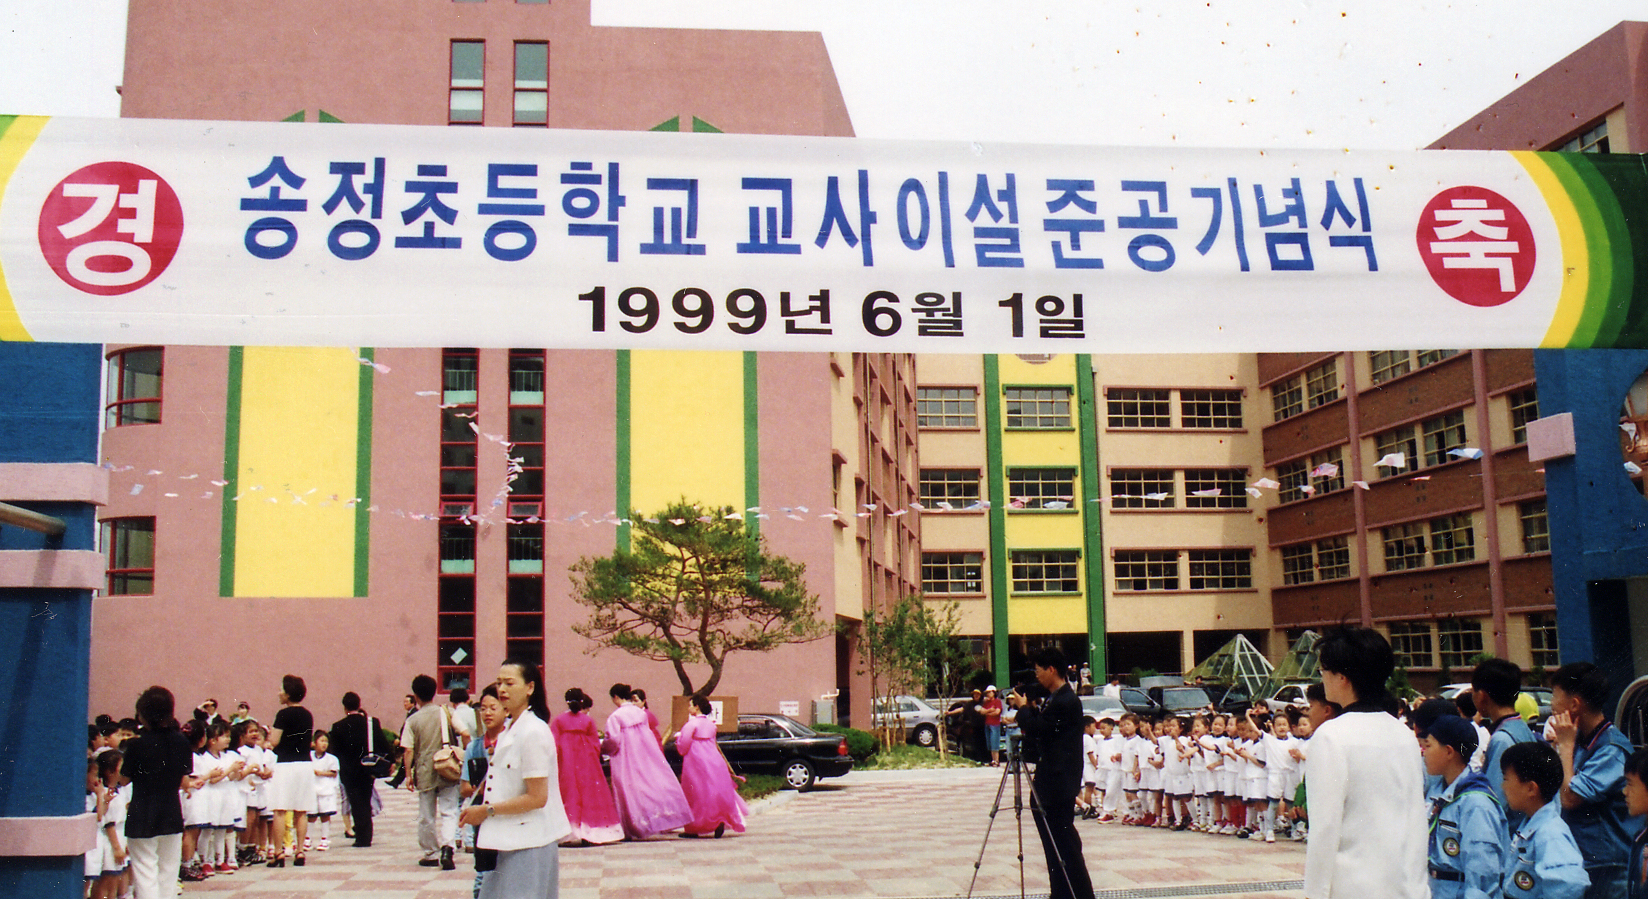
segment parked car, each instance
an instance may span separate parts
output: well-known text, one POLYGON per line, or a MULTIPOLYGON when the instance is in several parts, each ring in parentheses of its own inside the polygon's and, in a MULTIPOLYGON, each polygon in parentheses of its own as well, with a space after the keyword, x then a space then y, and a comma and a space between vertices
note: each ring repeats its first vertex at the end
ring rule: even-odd
POLYGON ((1182 715, 1211 708, 1212 701, 1206 690, 1199 686, 1185 685, 1186 686, 1154 687, 1148 688, 1147 695, 1168 713, 1174 715, 1182 715))
POLYGON ((886 698, 877 698, 874 703, 874 726, 894 727, 901 719, 908 743, 928 748, 936 748, 942 712, 922 698, 911 695, 897 695, 891 698, 892 712, 888 715, 886 698))
MULTIPOLYGON (((821 734, 784 714, 739 714, 737 732, 717 734, 717 744, 735 771, 740 774, 772 774, 781 776, 789 787, 801 791, 810 790, 817 778, 843 776, 851 770, 852 764, 845 737, 837 734, 821 734)), ((666 757, 678 775, 681 767, 681 760, 671 740, 665 747, 666 757)))
POLYGON ((1099 694, 1080 696, 1084 715, 1099 719, 1105 717, 1117 720, 1128 711, 1125 705, 1119 700, 1099 694))
POLYGON ((1229 685, 1219 684, 1204 684, 1202 688, 1207 691, 1216 711, 1222 713, 1242 715, 1253 706, 1253 697, 1244 685, 1236 684, 1229 685))
POLYGON ((1150 696, 1144 689, 1130 686, 1121 686, 1121 701, 1128 710, 1143 716, 1153 716, 1162 710, 1161 704, 1150 696))
POLYGON ((1273 715, 1283 713, 1289 706, 1303 710, 1308 710, 1308 701, 1305 696, 1306 684, 1285 684, 1279 688, 1269 697, 1265 699, 1266 706, 1273 715))
MULTIPOLYGON (((1538 713, 1530 726, 1541 729, 1552 713, 1551 706, 1552 695, 1549 688, 1537 686, 1524 686, 1521 692, 1532 696, 1538 704, 1538 713)), ((1471 685, 1467 683, 1455 683, 1444 686, 1439 692, 1442 697, 1457 700, 1460 695, 1467 693, 1471 690, 1471 685)))

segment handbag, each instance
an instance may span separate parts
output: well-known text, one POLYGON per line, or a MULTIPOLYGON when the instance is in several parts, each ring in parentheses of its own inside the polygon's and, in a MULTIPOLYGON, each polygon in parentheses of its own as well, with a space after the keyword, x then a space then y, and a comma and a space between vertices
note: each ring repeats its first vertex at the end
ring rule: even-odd
POLYGON ((389 755, 377 752, 375 744, 379 728, 379 724, 376 718, 367 718, 368 728, 366 749, 360 757, 359 764, 375 779, 389 776, 392 765, 392 760, 389 755))
POLYGON ((456 784, 461 780, 463 769, 462 753, 453 743, 447 710, 443 707, 440 711, 442 730, 442 741, 441 748, 437 749, 433 756, 433 764, 435 773, 444 787, 456 784))

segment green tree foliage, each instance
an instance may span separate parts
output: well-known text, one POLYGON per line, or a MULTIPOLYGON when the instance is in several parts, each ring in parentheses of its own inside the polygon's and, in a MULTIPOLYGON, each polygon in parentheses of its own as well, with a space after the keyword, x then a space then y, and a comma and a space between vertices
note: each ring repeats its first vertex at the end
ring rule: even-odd
MULTIPOLYGON (((900 694, 926 695, 927 683, 939 680, 938 674, 950 663, 961 664, 954 638, 959 629, 959 610, 954 601, 931 606, 916 595, 904 595, 882 609, 866 609, 863 621, 863 649, 872 683, 872 693, 883 708, 895 708, 894 697, 900 694)), ((877 722, 875 730, 888 747, 904 738, 902 722, 890 716, 877 722)))
POLYGON ((820 619, 819 598, 806 589, 803 564, 769 552, 763 539, 749 532, 741 520, 727 518, 732 508, 709 509, 683 500, 648 518, 633 512, 632 548, 607 557, 583 557, 570 568, 574 599, 591 610, 588 619, 573 626, 574 631, 594 642, 591 653, 610 646, 643 658, 671 662, 684 694, 713 692, 721 680, 728 655, 743 651, 766 652, 784 644, 809 642, 834 634, 834 624, 820 619), (708 665, 708 678, 696 686, 689 665, 708 665))

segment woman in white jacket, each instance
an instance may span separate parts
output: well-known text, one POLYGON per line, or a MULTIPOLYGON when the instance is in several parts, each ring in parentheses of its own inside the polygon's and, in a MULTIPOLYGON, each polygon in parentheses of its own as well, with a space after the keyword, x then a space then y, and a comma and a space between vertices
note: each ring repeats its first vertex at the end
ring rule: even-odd
POLYGON ((1321 726, 1313 735, 1306 765, 1311 833, 1307 843, 1304 890, 1307 899, 1426 899, 1428 895, 1426 814, 1414 735, 1396 719, 1386 684, 1394 669, 1393 652, 1384 637, 1370 628, 1344 628, 1325 636, 1315 645, 1327 700, 1343 705, 1344 712, 1321 726))
POLYGON ((558 842, 572 832, 559 793, 555 742, 547 722, 549 714, 537 665, 509 659, 501 667, 496 685, 499 698, 510 720, 497 740, 487 770, 482 804, 465 809, 460 822, 477 826, 476 847, 499 850, 495 868, 483 877, 481 899, 539 899, 558 895, 558 842))

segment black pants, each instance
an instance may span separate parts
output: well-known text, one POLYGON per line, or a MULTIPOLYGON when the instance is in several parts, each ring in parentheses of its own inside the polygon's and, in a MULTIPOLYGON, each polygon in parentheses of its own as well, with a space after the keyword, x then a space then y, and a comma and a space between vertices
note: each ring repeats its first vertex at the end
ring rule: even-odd
POLYGON ((1094 892, 1082 851, 1082 843, 1074 823, 1075 792, 1055 788, 1032 780, 1032 815, 1045 853, 1051 885, 1051 899, 1092 899, 1094 892))
POLYGON ((360 845, 370 845, 373 837, 373 821, 371 807, 372 788, 373 782, 370 777, 363 776, 359 778, 342 778, 341 785, 349 803, 356 843, 360 845))

